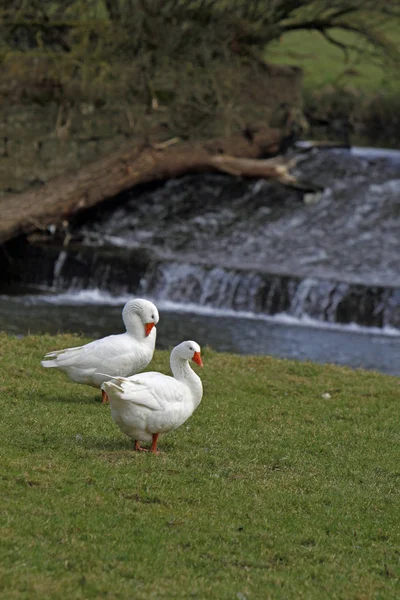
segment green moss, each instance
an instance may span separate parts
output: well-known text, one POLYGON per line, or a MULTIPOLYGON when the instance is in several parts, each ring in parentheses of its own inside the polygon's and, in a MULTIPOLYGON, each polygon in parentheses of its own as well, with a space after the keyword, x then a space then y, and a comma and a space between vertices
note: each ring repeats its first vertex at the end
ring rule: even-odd
MULTIPOLYGON (((112 421, 107 406, 101 405, 99 391, 71 383, 62 374, 42 369, 39 362, 45 351, 82 342, 74 336, 11 338, 1 334, 1 510, 0 589, 4 598, 155 598, 332 598, 397 598, 399 594, 398 463, 398 380, 375 373, 261 357, 235 356, 204 349, 204 399, 198 410, 183 427, 160 440, 161 456, 137 454, 112 421)), ((157 352, 150 368, 168 372, 168 352, 157 352)))

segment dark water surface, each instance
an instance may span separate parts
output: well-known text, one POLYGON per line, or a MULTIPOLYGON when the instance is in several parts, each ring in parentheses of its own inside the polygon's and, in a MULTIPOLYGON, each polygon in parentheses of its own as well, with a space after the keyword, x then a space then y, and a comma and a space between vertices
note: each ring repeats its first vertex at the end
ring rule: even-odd
MULTIPOLYGON (((157 337, 157 348, 168 349, 185 339, 194 339, 202 346, 208 345, 219 351, 243 354, 259 354, 342 365, 379 371, 387 374, 400 375, 400 332, 353 327, 322 326, 316 322, 297 321, 284 315, 261 318, 254 315, 238 314, 221 311, 206 311, 195 313, 196 307, 179 307, 167 303, 160 305, 160 320, 157 337)), ((15 335, 42 333, 76 332, 95 338, 123 331, 121 316, 122 302, 109 303, 110 299, 97 292, 91 295, 90 302, 85 302, 84 296, 51 298, 44 296, 0 296, 0 329, 15 335)))

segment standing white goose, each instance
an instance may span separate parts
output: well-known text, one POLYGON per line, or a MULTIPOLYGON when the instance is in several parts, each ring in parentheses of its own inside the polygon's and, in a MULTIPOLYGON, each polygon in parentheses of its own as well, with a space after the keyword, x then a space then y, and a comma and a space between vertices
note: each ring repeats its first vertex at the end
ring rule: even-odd
MULTIPOLYGON (((152 302, 142 299, 132 299, 125 304, 122 313, 122 318, 126 328, 125 333, 105 337, 82 346, 53 351, 46 354, 44 359, 41 363, 43 367, 55 368, 63 372, 75 382, 100 388, 103 382, 110 378, 99 373, 111 373, 118 376, 129 376, 139 372, 147 366, 153 357, 156 339, 156 328, 159 318, 158 310, 152 302)), ((102 390, 103 403, 107 401, 107 394, 102 390)))
POLYGON ((188 361, 192 360, 203 367, 200 345, 193 341, 184 341, 172 350, 170 358, 170 365, 174 377, 167 376, 158 372, 147 372, 127 378, 117 377, 103 383, 102 388, 109 397, 112 418, 124 434, 134 439, 136 451, 146 451, 139 443, 143 441, 152 441, 150 452, 157 453, 157 442, 159 435, 176 429, 188 419, 201 402, 203 391, 201 379, 191 368, 188 361))

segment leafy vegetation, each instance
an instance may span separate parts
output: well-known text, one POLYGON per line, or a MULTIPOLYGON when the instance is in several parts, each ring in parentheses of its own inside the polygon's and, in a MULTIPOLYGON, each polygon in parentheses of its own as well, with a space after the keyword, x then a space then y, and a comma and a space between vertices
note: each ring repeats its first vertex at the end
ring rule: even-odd
MULTIPOLYGON (((189 422, 160 441, 161 456, 138 455, 111 420, 108 406, 101 406, 99 391, 71 383, 59 373, 50 373, 40 367, 39 360, 47 350, 82 342, 74 336, 12 338, 0 335, 1 372, 0 377, 2 407, 0 588, 5 599, 110 598, 221 598, 349 599, 398 598, 400 589, 400 565, 398 515, 399 484, 398 445, 398 380, 375 373, 261 357, 244 357, 218 353, 206 348, 201 373, 205 389, 204 400, 189 422)), ((157 352, 150 368, 168 372, 168 352, 157 352)))
POLYGON ((22 82, 20 91, 21 97, 45 102, 52 100, 73 104, 82 101, 90 101, 99 107, 110 101, 137 107, 128 118, 138 121, 149 113, 168 111, 167 119, 184 133, 202 131, 211 119, 229 114, 227 129, 243 120, 232 105, 232 96, 238 87, 247 88, 249 84, 238 75, 244 67, 262 64, 267 49, 278 41, 301 32, 300 45, 310 32, 315 32, 329 44, 346 54, 363 51, 395 63, 399 58, 398 46, 384 28, 389 21, 394 30, 400 19, 400 8, 397 0, 378 2, 374 0, 300 0, 237 1, 233 0, 32 0, 0 0, 0 58, 10 78, 19 76, 22 82))
POLYGON ((110 58, 110 51, 121 50, 120 58, 134 59, 143 54, 162 60, 165 56, 181 61, 187 57, 182 52, 189 51, 199 58, 212 58, 225 52, 248 54, 252 47, 261 49, 287 32, 306 30, 316 30, 331 43, 346 51, 356 47, 350 40, 341 40, 334 37, 335 30, 351 32, 375 47, 398 57, 397 49, 381 26, 400 17, 400 9, 397 0, 387 0, 379 4, 371 0, 337 0, 333 2, 326 0, 271 0, 264 2, 253 0, 248 2, 228 0, 92 0, 88 2, 81 0, 32 0, 28 3, 23 0, 2 1, 0 5, 4 38, 4 48, 71 53, 79 42, 84 43, 83 50, 110 58))

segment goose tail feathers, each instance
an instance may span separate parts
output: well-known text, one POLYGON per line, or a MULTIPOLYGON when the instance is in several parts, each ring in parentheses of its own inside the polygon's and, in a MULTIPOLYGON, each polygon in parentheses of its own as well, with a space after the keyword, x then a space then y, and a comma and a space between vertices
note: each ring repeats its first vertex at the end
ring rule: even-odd
POLYGON ((55 367, 57 366, 57 362, 55 358, 54 360, 43 360, 41 361, 41 365, 46 368, 51 367, 55 367))
POLYGON ((124 391, 122 386, 115 383, 115 380, 111 381, 108 381, 103 383, 101 387, 101 389, 107 393, 108 394, 110 390, 110 389, 119 390, 117 391, 122 392, 124 391))

